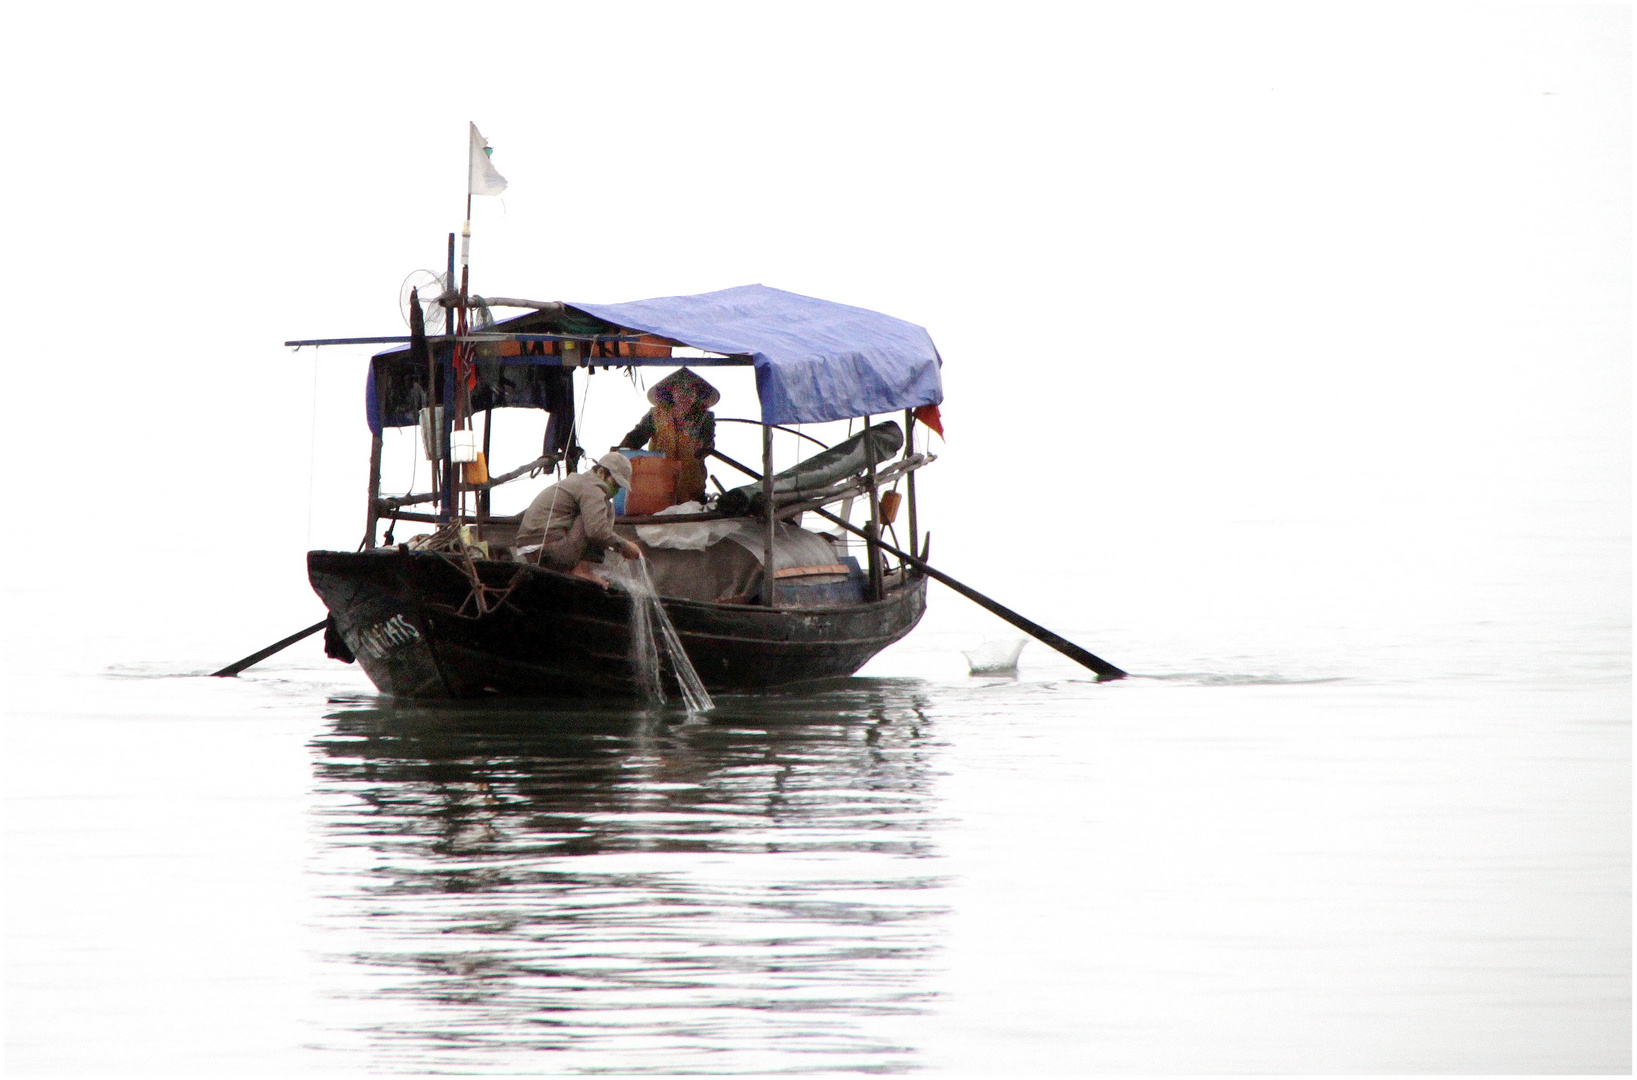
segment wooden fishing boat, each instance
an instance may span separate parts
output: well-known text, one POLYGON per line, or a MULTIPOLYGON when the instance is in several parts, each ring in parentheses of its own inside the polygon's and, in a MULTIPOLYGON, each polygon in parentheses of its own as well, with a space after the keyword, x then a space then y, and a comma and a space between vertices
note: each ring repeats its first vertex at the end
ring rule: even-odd
MULTIPOLYGON (((449 234, 445 272, 417 271, 403 289, 410 335, 296 340, 286 346, 389 345, 370 360, 366 397, 371 446, 366 530, 357 551, 310 551, 309 580, 329 611, 326 619, 212 673, 228 678, 322 629, 328 655, 360 666, 385 694, 435 698, 483 695, 630 695, 653 680, 634 663, 636 596, 540 564, 518 540, 520 517, 491 513, 492 489, 517 478, 580 468, 575 384, 599 369, 736 367, 753 369, 760 411, 762 437, 760 472, 712 449, 713 456, 755 481, 680 513, 663 502, 618 518, 617 530, 644 545, 643 571, 689 662, 708 689, 753 689, 850 674, 913 628, 925 610, 926 580, 937 580, 1108 681, 1126 672, 925 563, 928 545, 919 528, 915 472, 934 459, 914 448, 917 422, 941 434, 941 358, 924 328, 880 313, 756 285, 618 304, 520 300, 472 294, 467 257, 472 197, 507 189, 475 124, 468 131, 467 211, 457 276, 455 235, 449 234), (489 472, 492 413, 499 408, 541 410, 549 415, 541 455, 499 476, 489 472), (431 470, 429 491, 382 495, 383 432, 416 427, 431 470), (849 438, 776 474, 773 430, 849 420, 849 438), (700 548, 754 554, 724 589, 711 564, 661 552, 700 548), (828 542, 798 526, 808 512, 840 530, 828 542), (707 524, 705 544, 684 541, 675 530, 707 524), (863 540, 867 571, 846 550, 852 536, 863 540), (402 526, 432 528, 432 533, 397 541, 402 526), (907 506, 906 538, 894 521, 900 504, 907 506), (492 308, 525 312, 497 324, 492 308), (668 562, 670 572, 651 579, 647 567, 668 562), (861 524, 849 519, 855 501, 865 508, 861 524)), ((694 493, 703 482, 689 457, 673 447, 693 476, 694 493)))
POLYGON ((425 333, 425 302, 414 294, 410 336, 290 341, 292 347, 370 343, 393 346, 371 360, 368 395, 372 444, 367 531, 358 551, 309 552, 309 581, 329 610, 325 649, 338 660, 357 661, 381 692, 411 697, 634 695, 641 681, 632 664, 632 596, 528 560, 511 549, 519 518, 490 514, 490 491, 529 471, 577 468, 574 380, 592 368, 735 367, 753 369, 761 402, 762 470, 716 455, 753 479, 701 512, 621 516, 616 523, 627 537, 640 527, 740 521, 740 545, 751 522, 761 538, 761 574, 751 590, 731 597, 659 596, 701 681, 710 689, 750 690, 849 674, 915 627, 925 608, 926 576, 882 536, 901 498, 882 499, 887 485, 903 486, 907 533, 892 525, 892 537, 922 556, 914 472, 934 459, 914 448, 915 424, 937 425, 941 361, 925 329, 881 314, 760 286, 613 305, 485 299, 456 288, 451 236, 449 272, 430 301, 445 311, 447 333, 425 333), (550 414, 542 456, 504 475, 488 476, 488 420, 499 407, 541 409, 550 414), (837 555, 827 565, 787 566, 779 544, 802 513, 814 512, 864 540, 865 566, 837 555), (432 460, 431 490, 391 497, 380 492, 383 431, 418 425, 432 460), (783 473, 774 473, 772 434, 776 427, 861 418, 865 430, 845 444, 783 473), (483 316, 499 306, 522 307, 526 314, 494 324, 483 316), (856 503, 867 509, 859 525, 825 508, 856 503), (434 531, 412 544, 395 539, 405 525, 434 531))
MULTIPOLYGON (((478 575, 506 600, 481 616, 461 613, 472 589, 466 574, 437 552, 382 550, 359 553, 315 551, 308 554, 309 579, 330 610, 333 629, 326 632, 331 655, 355 658, 377 687, 391 694, 415 697, 468 697, 488 693, 545 697, 564 695, 637 695, 640 683, 632 667, 631 598, 583 579, 535 565, 473 560, 478 575)), ((878 600, 827 608, 798 608, 661 599, 704 685, 713 690, 752 690, 819 678, 849 675, 915 626, 924 611, 926 578, 914 573, 878 600)))

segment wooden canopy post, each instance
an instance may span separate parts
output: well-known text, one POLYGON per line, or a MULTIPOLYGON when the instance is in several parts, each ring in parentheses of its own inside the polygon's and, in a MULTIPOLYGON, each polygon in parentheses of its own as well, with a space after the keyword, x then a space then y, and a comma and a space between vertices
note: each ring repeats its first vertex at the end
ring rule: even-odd
MULTIPOLYGON (((427 354, 426 407, 428 412, 423 434, 423 451, 428 461, 433 496, 441 505, 442 491, 441 461, 435 452, 440 433, 439 412, 441 390, 437 374, 437 347, 428 341, 427 354)), ((455 236, 451 231, 448 235, 446 272, 438 302, 444 313, 443 333, 448 334, 453 322, 453 309, 448 298, 450 284, 453 280, 454 250, 455 236)))
POLYGON ((453 413, 453 406, 455 394, 455 373, 454 352, 459 346, 452 343, 449 347, 443 374, 441 423, 437 424, 442 440, 439 467, 442 479, 440 485, 441 500, 440 521, 446 524, 454 519, 456 491, 451 453, 453 413))
MULTIPOLYGON (((429 452, 434 493, 439 497, 439 507, 447 507, 448 501, 449 402, 437 377, 436 350, 428 348, 428 393, 429 403, 433 409, 428 427, 434 432, 434 449, 441 439, 443 453, 435 457, 429 452), (438 407, 442 404, 441 417, 438 407)), ((451 231, 448 235, 446 273, 443 293, 439 300, 445 311, 443 334, 453 337, 456 313, 450 298, 454 283, 455 253, 455 234, 451 231)))
POLYGON ((867 465, 867 483, 870 511, 870 519, 866 531, 869 590, 871 600, 880 600, 884 594, 882 564, 879 540, 881 534, 879 496, 876 474, 876 463, 873 439, 870 434, 872 416, 866 415, 864 419, 864 441, 867 465))
MULTIPOLYGON (((915 470, 911 470, 906 477, 907 491, 907 523, 911 542, 909 547, 912 552, 919 552, 915 470)), ((913 435, 915 418, 913 409, 905 409, 905 436, 903 457, 906 461, 913 455, 913 435)))
POLYGON ((376 545, 376 533, 379 516, 379 503, 383 441, 383 432, 377 431, 372 434, 369 470, 369 483, 366 531, 362 550, 372 550, 376 545))
POLYGON ((769 607, 776 607, 775 572, 774 554, 776 513, 774 498, 772 427, 763 425, 763 473, 762 478, 765 507, 765 534, 762 593, 762 602, 769 607))
MULTIPOLYGON (((484 409, 484 428, 482 452, 485 472, 490 459, 492 414, 493 407, 484 409)), ((476 513, 479 524, 486 522, 490 514, 490 488, 486 486, 478 489, 476 513)))
MULTIPOLYGON (((452 347, 451 358, 452 378, 450 398, 454 414, 449 426, 451 444, 446 447, 446 460, 448 464, 450 488, 453 493, 453 521, 458 524, 465 523, 466 509, 465 494, 468 488, 464 478, 464 465, 455 463, 452 457, 452 433, 457 430, 470 432, 469 400, 466 373, 471 345, 456 343, 452 347)), ((470 236, 470 223, 468 219, 463 231, 461 276, 456 331, 458 337, 464 338, 468 332, 469 267, 467 263, 467 248, 470 236)))

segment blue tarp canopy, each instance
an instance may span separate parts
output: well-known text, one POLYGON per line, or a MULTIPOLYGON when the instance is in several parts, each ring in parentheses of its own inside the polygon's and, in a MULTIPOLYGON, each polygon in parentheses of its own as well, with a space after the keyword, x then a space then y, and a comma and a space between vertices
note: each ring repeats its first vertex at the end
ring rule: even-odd
POLYGON ((695 295, 666 297, 616 304, 567 303, 572 307, 618 326, 666 337, 705 351, 752 356, 764 423, 812 423, 883 414, 942 402, 941 360, 927 331, 920 326, 875 312, 755 284, 695 295))

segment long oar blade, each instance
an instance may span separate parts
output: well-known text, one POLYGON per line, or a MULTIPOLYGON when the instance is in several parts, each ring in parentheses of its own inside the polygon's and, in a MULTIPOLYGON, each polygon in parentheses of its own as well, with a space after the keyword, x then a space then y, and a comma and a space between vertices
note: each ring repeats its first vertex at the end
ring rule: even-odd
MULTIPOLYGON (((1094 672, 1099 682, 1124 678, 1128 673, 942 572, 935 569, 919 559, 883 541, 877 540, 878 546, 929 576, 939 581, 1047 645, 1094 672)), ((869 534, 839 517, 821 509, 813 512, 867 540, 869 534)))
POLYGON ((212 677, 233 677, 247 668, 256 664, 295 643, 323 629, 328 624, 326 619, 298 632, 217 671, 212 673, 212 677))
MULTIPOLYGON (((937 580, 1095 673, 1099 682, 1125 678, 1128 673, 947 575, 933 568, 914 556, 876 538, 875 543, 882 549, 937 580)), ((865 531, 822 509, 813 512, 867 541, 871 539, 865 531)), ((755 479, 761 479, 761 473, 713 449, 711 455, 755 479)))

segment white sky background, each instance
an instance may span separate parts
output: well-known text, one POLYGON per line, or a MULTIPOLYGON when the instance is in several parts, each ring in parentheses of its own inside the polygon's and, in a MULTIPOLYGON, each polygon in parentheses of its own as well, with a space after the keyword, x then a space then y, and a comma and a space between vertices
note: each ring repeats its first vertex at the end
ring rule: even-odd
MULTIPOLYGON (((269 639, 317 617, 300 556, 309 545, 351 549, 361 535, 367 449, 360 351, 285 351, 285 338, 404 332, 395 299, 408 270, 442 266, 445 234, 461 223, 467 120, 478 122, 511 186, 504 198, 475 200, 472 285, 478 293, 610 302, 758 282, 891 313, 927 326, 945 358, 947 444, 924 486, 936 563, 1006 595, 999 550, 1046 562, 1061 554, 1122 579, 1129 603, 1162 590, 1186 616, 1190 581, 1223 568, 1194 558, 1237 521, 1353 519, 1445 509, 1508 513, 1507 493, 1572 467, 1595 506, 1588 528, 1624 528, 1629 467, 1630 8, 1370 5, 493 5, 27 6, 7 16, 8 279, 21 335, 7 362, 23 421, 12 478, 23 512, 72 545, 105 542, 104 567, 143 566, 138 590, 183 590, 198 613, 263 607, 269 639), (228 557, 253 560, 257 579, 225 589, 203 584, 228 557)), ((597 451, 614 442, 645 406, 599 374, 584 444, 597 451)), ((754 415, 750 374, 721 371, 722 415, 754 415)), ((754 460, 757 436, 747 427, 722 439, 754 460)), ((1316 578, 1359 569, 1337 559, 1311 568, 1316 578)))

